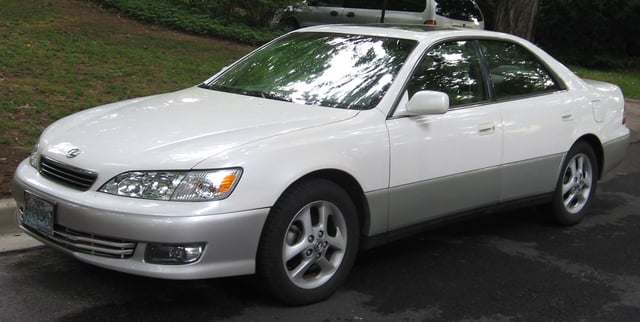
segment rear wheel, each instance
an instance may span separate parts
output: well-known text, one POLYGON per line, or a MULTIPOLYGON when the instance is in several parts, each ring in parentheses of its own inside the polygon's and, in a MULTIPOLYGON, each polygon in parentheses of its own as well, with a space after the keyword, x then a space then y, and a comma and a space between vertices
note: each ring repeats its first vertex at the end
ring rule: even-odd
POLYGON ((258 256, 257 271, 260 278, 272 295, 282 302, 291 305, 303 305, 320 301, 332 295, 346 278, 355 260, 359 235, 357 214, 353 203, 346 192, 341 187, 330 181, 324 180, 314 180, 302 183, 288 190, 274 206, 265 224, 261 238, 258 256))
POLYGON ((578 142, 570 150, 563 165, 561 173, 554 194, 554 198, 552 204, 552 208, 555 220, 560 224, 569 226, 579 223, 583 218, 591 203, 596 190, 598 174, 597 162, 595 154, 590 145, 585 142, 578 142))

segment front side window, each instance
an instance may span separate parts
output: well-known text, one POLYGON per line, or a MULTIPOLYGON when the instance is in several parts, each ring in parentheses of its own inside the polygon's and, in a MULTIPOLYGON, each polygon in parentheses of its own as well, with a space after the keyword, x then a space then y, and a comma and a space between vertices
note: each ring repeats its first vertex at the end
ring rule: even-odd
POLYGON ((479 55, 473 41, 455 41, 441 44, 428 51, 411 78, 408 89, 410 97, 417 92, 423 90, 430 90, 443 92, 449 95, 450 106, 464 105, 489 100, 485 84, 483 80, 479 55))
POLYGON ((513 43, 498 41, 481 40, 480 46, 488 66, 495 91, 496 98, 501 99, 525 95, 529 95, 559 90, 560 86, 558 84, 544 66, 528 51, 520 46, 513 43))
POLYGON ((478 22, 483 21, 483 16, 476 4, 471 0, 436 0, 436 14, 447 18, 464 21, 478 22))
POLYGON ((202 86, 214 90, 310 105, 351 109, 369 109, 375 107, 385 94, 406 59, 416 45, 416 41, 373 36, 309 32, 307 33, 293 33, 277 40, 234 65, 211 82, 202 86))

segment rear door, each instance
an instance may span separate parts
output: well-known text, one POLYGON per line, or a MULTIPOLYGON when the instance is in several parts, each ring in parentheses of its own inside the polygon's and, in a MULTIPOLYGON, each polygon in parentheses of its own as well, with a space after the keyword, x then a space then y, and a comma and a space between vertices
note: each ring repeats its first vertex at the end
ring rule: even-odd
POLYGON ((504 163, 501 187, 501 201, 505 201, 543 194, 553 190, 564 154, 573 143, 574 133, 582 118, 592 118, 592 114, 579 111, 580 106, 589 104, 572 98, 570 93, 564 90, 564 85, 549 71, 541 60, 524 47, 512 42, 493 40, 478 40, 486 62, 495 91, 496 105, 504 118, 504 163))
POLYGON ((422 24, 425 24, 430 18, 432 11, 426 4, 428 0, 401 0, 397 1, 388 1, 385 16, 384 23, 422 24))
POLYGON ((345 0, 344 5, 345 9, 344 10, 342 19, 344 23, 352 23, 356 24, 371 23, 379 23, 381 19, 382 7, 382 0, 345 0))
POLYGON ((344 7, 343 6, 344 0, 317 0, 315 1, 309 1, 308 6, 303 6, 296 14, 296 18, 301 27, 326 24, 333 24, 342 23, 344 7))

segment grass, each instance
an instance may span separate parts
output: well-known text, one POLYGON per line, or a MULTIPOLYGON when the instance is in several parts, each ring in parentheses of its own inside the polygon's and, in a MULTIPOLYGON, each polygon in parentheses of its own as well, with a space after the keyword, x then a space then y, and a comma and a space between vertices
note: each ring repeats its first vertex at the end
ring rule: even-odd
POLYGON ((206 38, 187 35, 121 18, 84 1, 62 0, 51 1, 41 0, 3 0, 0 13, 0 197, 7 196, 13 171, 18 162, 25 157, 45 126, 62 117, 89 107, 124 99, 171 91, 195 85, 251 50, 252 47, 206 38))
POLYGON ((618 85, 622 90, 626 98, 640 99, 640 70, 636 69, 622 70, 600 70, 588 69, 581 67, 571 66, 571 69, 582 78, 604 81, 618 85))
MULTIPOLYGON (((98 3, 106 7, 113 8, 121 13, 145 23, 158 24, 195 34, 206 35, 240 42, 252 45, 259 45, 267 42, 282 34, 282 31, 263 27, 251 27, 232 17, 213 17, 208 14, 196 9, 198 5, 190 7, 179 1, 173 0, 90 0, 91 2, 98 3)), ((253 11, 260 10, 258 4, 253 11)))
POLYGON ((87 6, 82 2, 64 1, 62 6, 45 1, 29 1, 5 0, 0 10, 0 77, 0 119, 6 120, 16 118, 28 121, 30 126, 13 123, 2 125, 10 130, 18 130, 17 135, 29 144, 34 140, 32 128, 37 125, 44 126, 54 120, 85 108, 127 98, 174 90, 194 85, 247 52, 250 48, 201 38, 150 32, 147 27, 130 22, 118 26, 118 19, 94 8, 80 8, 86 11, 94 11, 104 16, 99 19, 113 20, 109 24, 81 15, 74 15, 73 6, 87 6))

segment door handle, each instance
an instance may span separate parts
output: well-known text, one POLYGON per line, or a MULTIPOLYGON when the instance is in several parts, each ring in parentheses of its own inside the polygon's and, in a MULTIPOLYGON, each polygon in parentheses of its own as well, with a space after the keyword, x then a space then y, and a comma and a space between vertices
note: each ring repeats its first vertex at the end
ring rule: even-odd
POLYGON ((351 12, 350 12, 346 14, 346 17, 352 18, 355 17, 355 13, 351 12))
POLYGON ((495 127, 496 127, 495 123, 482 123, 484 124, 480 124, 478 128, 478 133, 481 135, 487 135, 495 133, 495 127))
POLYGON ((566 114, 563 114, 562 116, 562 120, 565 121, 572 121, 573 119, 573 118, 572 114, 568 114, 570 113, 566 114))
POLYGON ((330 14, 332 16, 337 16, 338 14, 338 12, 336 11, 331 11, 330 14))

